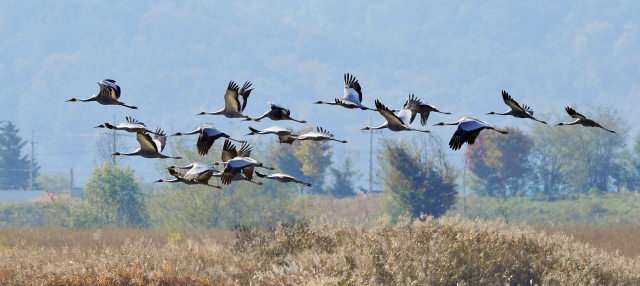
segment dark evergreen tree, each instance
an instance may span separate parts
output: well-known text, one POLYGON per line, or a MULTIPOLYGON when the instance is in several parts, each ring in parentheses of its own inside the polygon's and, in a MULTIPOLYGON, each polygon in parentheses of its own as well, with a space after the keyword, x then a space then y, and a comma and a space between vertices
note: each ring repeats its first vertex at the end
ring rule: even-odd
POLYGON ((347 157, 344 162, 343 166, 339 168, 335 168, 331 167, 330 172, 334 179, 333 184, 328 187, 328 193, 337 198, 342 198, 356 195, 355 186, 355 179, 358 174, 353 168, 352 158, 347 157))
POLYGON ((34 158, 33 168, 30 168, 30 159, 27 155, 21 156, 21 152, 27 141, 22 139, 19 135, 19 129, 10 121, 3 121, 4 125, 0 129, 0 171, 0 190, 28 189, 30 181, 30 170, 32 170, 34 183, 35 185, 35 179, 38 175, 39 167, 34 158))
POLYGON ((437 136, 430 136, 429 141, 420 141, 415 138, 411 141, 390 139, 381 139, 382 148, 378 156, 379 161, 384 163, 380 165, 382 171, 379 175, 383 182, 383 189, 390 194, 403 210, 415 217, 425 214, 438 217, 444 214, 455 202, 455 197, 457 193, 455 181, 457 177, 457 173, 451 164, 446 159, 442 142, 437 136))

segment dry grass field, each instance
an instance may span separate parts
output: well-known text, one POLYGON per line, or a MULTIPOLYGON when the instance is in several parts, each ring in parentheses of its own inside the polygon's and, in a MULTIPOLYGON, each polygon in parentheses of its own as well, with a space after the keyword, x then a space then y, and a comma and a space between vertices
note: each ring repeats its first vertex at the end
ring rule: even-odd
POLYGON ((309 217, 316 216, 323 216, 329 219, 340 219, 352 222, 356 222, 361 221, 372 215, 379 213, 381 204, 385 200, 389 199, 389 195, 376 193, 368 194, 359 193, 358 195, 339 199, 332 196, 310 195, 312 196, 301 196, 296 203, 302 211, 302 214, 309 217))
MULTIPOLYGON (((605 243, 603 238, 579 227, 541 229, 508 225, 498 222, 472 221, 460 218, 449 218, 416 220, 400 219, 397 224, 383 217, 370 227, 343 222, 316 220, 279 226, 271 230, 241 228, 235 231, 211 229, 177 233, 155 230, 117 229, 87 230, 56 228, 42 228, 0 229, 0 280, 7 285, 293 285, 469 285, 527 285, 531 284, 558 285, 640 285, 640 261, 632 257, 635 250, 620 250, 620 256, 613 251, 616 245, 605 243), (573 234, 574 238, 586 242, 594 238, 598 243, 580 243, 561 232, 573 234), (598 249, 592 245, 599 245, 607 250, 598 249)), ((612 229, 599 228, 595 233, 612 232, 612 229)), ((625 235, 623 228, 613 230, 625 235)), ((623 244, 634 241, 615 240, 623 244)))
POLYGON ((572 238, 577 242, 585 243, 593 247, 607 251, 613 254, 617 254, 629 258, 640 258, 640 226, 636 225, 591 226, 579 225, 567 225, 553 226, 546 225, 542 226, 537 226, 534 228, 550 234, 564 234, 572 238))

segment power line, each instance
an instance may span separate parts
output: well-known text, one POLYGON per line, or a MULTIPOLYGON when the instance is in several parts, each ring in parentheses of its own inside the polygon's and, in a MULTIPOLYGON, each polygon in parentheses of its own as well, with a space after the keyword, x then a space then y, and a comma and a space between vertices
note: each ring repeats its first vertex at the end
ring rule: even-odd
POLYGON ((93 151, 82 151, 80 152, 69 152, 53 153, 49 153, 39 154, 39 156, 56 155, 76 154, 89 153, 93 153, 93 151))

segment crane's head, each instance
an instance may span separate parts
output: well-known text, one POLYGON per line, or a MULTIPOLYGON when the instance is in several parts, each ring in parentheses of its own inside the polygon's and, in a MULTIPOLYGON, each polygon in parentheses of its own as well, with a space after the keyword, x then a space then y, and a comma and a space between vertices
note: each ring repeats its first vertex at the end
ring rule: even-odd
POLYGON ((565 124, 561 122, 560 123, 553 125, 556 126, 561 126, 565 124))
POLYGON ((496 112, 492 111, 486 114, 489 115, 498 114, 496 112))
POLYGON ((175 165, 172 165, 167 168, 169 169, 175 169, 175 165))
POLYGON ((155 183, 160 183, 165 181, 163 179, 159 179, 159 180, 152 182, 155 183))
POLYGON ((203 112, 196 114, 196 116, 199 115, 206 115, 206 112, 203 111, 203 112))
POLYGON ((184 135, 180 132, 178 132, 172 135, 170 136, 179 136, 184 135))
POLYGON ((446 124, 443 122, 439 122, 441 123, 434 124, 433 126, 443 126, 446 124))
POLYGON ((317 101, 317 102, 312 103, 314 104, 322 104, 325 102, 321 101, 317 101))
POLYGON ((371 127, 367 126, 368 127, 365 127, 359 130, 371 130, 371 127))
POLYGON ((116 152, 110 155, 114 156, 119 156, 123 155, 119 152, 116 152))
POLYGON ((67 102, 74 102, 79 101, 75 98, 72 98, 66 101, 67 102))
POLYGON ((100 124, 102 125, 99 125, 93 128, 107 128, 104 124, 100 124))

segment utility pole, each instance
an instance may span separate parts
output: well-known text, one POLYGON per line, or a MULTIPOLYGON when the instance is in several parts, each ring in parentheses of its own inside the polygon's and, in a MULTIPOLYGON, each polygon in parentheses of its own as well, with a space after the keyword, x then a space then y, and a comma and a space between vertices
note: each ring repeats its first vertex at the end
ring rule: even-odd
POLYGON ((463 190, 465 193, 466 195, 466 179, 467 163, 467 159, 465 155, 464 159, 464 163, 463 180, 463 190))
MULTIPOLYGON (((369 156, 370 154, 369 163, 369 193, 372 193, 372 146, 373 130, 371 130, 370 133, 370 149, 369 156)), ((370 127, 372 124, 372 119, 370 116, 370 127)))
POLYGON ((467 210, 466 197, 466 179, 467 163, 467 159, 465 155, 464 159, 464 163, 463 180, 463 190, 465 193, 464 197, 463 198, 463 216, 466 217, 467 210))
MULTIPOLYGON (((113 147, 112 154, 116 152, 116 136, 115 129, 113 129, 112 135, 113 147)), ((112 158, 112 166, 115 166, 116 162, 116 156, 111 156, 112 158)), ((115 120, 115 114, 114 116, 113 124, 114 126, 116 125, 115 120)))
POLYGON ((34 137, 34 132, 32 129, 31 151, 30 162, 30 166, 29 170, 30 170, 29 190, 31 191, 33 188, 33 167, 34 149, 34 144, 35 146, 34 137))
POLYGON ((74 181, 73 170, 71 167, 70 172, 70 190, 72 190, 74 185, 74 181))

